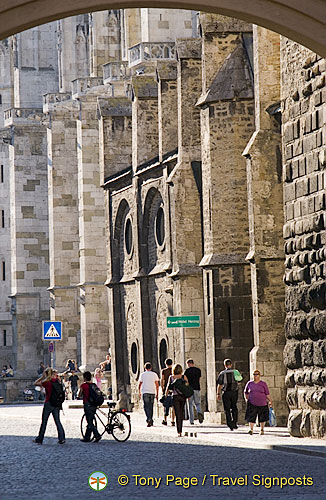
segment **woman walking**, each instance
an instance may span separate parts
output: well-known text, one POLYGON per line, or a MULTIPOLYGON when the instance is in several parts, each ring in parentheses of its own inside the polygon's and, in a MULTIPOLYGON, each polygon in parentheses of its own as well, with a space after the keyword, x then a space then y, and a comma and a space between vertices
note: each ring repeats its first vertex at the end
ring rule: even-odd
POLYGON ((245 418, 247 422, 249 422, 250 427, 249 434, 252 435, 257 416, 261 427, 260 434, 264 436, 264 428, 265 424, 269 419, 269 412, 268 403, 272 408, 272 402, 267 384, 260 379, 260 370, 255 370, 253 374, 255 380, 247 382, 244 391, 244 396, 247 402, 247 406, 245 418))
POLYGON ((188 383, 187 377, 183 376, 183 370, 181 364, 177 364, 173 367, 172 374, 169 378, 166 391, 166 395, 167 397, 172 390, 172 398, 175 414, 178 437, 182 437, 182 429, 184 413, 184 408, 186 400, 186 397, 176 388, 175 383, 177 380, 182 379, 184 383, 188 383))
POLYGON ((34 383, 35 386, 42 386, 45 390, 46 396, 42 414, 42 420, 38 436, 32 441, 37 444, 42 444, 49 416, 52 414, 58 433, 58 444, 65 444, 65 433, 62 425, 60 421, 60 413, 61 405, 59 401, 61 399, 60 394, 63 390, 61 383, 57 374, 55 374, 52 368, 47 368, 39 378, 34 383))

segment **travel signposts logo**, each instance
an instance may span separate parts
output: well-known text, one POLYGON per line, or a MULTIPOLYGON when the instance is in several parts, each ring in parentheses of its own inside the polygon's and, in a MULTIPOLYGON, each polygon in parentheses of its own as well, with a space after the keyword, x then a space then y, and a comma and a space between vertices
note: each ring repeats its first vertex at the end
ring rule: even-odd
POLYGON ((99 471, 92 472, 88 479, 88 483, 91 489, 95 490, 96 491, 100 491, 106 488, 108 483, 108 478, 103 472, 99 471))

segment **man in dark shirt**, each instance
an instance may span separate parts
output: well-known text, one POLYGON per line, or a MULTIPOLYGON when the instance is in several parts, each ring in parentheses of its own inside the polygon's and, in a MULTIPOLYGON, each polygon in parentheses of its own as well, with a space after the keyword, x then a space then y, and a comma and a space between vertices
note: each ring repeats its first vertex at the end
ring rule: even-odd
POLYGON ((217 382, 218 386, 217 393, 217 399, 220 400, 222 396, 223 405, 226 417, 227 424, 231 431, 238 428, 237 426, 238 412, 237 406, 238 394, 238 384, 234 376, 234 370, 232 367, 232 361, 229 359, 225 359, 224 364, 225 370, 221 371, 218 377, 217 382))
POLYGON ((187 378, 190 385, 194 391, 194 395, 187 399, 188 404, 189 420, 192 425, 194 424, 194 406, 196 407, 199 423, 202 423, 204 419, 203 413, 201 411, 201 401, 200 386, 201 370, 194 365, 194 361, 191 359, 187 359, 187 368, 184 374, 187 378))
POLYGON ((79 393, 79 397, 83 397, 84 410, 87 422, 87 427, 85 435, 83 439, 80 440, 83 442, 90 442, 92 433, 94 434, 95 438, 95 442, 97 442, 102 438, 98 431, 94 423, 95 420, 96 406, 92 406, 89 401, 89 388, 92 383, 91 380, 92 376, 90 372, 87 371, 83 373, 84 383, 80 387, 79 393))
POLYGON ((71 376, 69 377, 70 387, 71 385, 72 398, 73 400, 77 399, 78 385, 79 378, 74 371, 71 371, 71 376))

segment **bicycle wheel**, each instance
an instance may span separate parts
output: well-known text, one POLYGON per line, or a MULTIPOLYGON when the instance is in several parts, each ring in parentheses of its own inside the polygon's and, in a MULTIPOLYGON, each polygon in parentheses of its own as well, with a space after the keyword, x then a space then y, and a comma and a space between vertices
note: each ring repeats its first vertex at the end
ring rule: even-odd
POLYGON ((129 437, 131 432, 131 428, 130 417, 121 411, 113 412, 110 422, 110 426, 111 432, 115 440, 122 442, 126 441, 129 437))
MULTIPOLYGON (((97 429, 101 436, 103 435, 106 429, 104 424, 103 423, 99 418, 97 414, 95 414, 94 419, 94 425, 97 429)), ((87 424, 86 415, 84 414, 81 421, 81 433, 84 439, 86 434, 87 424)), ((93 441, 94 440, 94 436, 93 433, 89 441, 93 441)))

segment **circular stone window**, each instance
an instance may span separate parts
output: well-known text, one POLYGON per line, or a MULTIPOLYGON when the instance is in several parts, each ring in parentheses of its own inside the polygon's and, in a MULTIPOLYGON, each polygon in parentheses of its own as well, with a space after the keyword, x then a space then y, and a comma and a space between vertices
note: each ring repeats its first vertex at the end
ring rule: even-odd
POLYGON ((164 211, 162 205, 158 210, 156 217, 155 224, 155 229, 157 242, 160 247, 162 247, 164 243, 165 237, 165 224, 164 211))
POLYGON ((165 339, 162 339, 160 343, 159 350, 159 357, 161 369, 165 368, 165 360, 166 360, 168 356, 167 349, 167 343, 165 339))
POLYGON ((132 251, 133 245, 132 225, 131 220, 129 217, 126 221, 125 226, 125 246, 127 254, 130 256, 132 251))
POLYGON ((131 348, 131 366, 133 374, 137 374, 138 368, 138 351, 137 344, 134 342, 133 341, 131 348))

